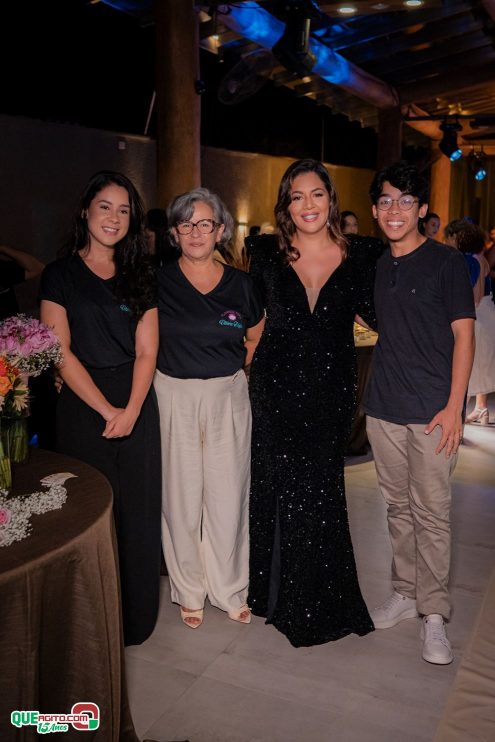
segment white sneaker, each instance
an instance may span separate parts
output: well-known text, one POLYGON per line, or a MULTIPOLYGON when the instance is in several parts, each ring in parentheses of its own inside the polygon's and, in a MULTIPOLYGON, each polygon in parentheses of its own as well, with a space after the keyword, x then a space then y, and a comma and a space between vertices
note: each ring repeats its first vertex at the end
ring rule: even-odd
POLYGON ((423 640, 423 645, 422 656, 424 660, 431 663, 444 665, 449 664, 453 661, 454 657, 450 643, 447 637, 443 617, 439 614, 429 614, 423 618, 423 622, 421 632, 421 637, 423 640))
POLYGON ((407 619, 417 617, 416 600, 404 596, 394 591, 390 598, 381 605, 370 612, 372 620, 376 629, 382 629, 391 628, 401 621, 407 619))

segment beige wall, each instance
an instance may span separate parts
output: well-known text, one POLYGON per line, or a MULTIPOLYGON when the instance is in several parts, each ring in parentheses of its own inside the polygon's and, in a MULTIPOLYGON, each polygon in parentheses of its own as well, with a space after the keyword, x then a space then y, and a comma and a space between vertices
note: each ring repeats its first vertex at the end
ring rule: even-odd
POLYGON ((155 205, 155 143, 148 138, 92 129, 71 125, 39 121, 26 118, 0 115, 0 151, 2 194, 0 201, 0 241, 31 253, 47 262, 54 258, 68 230, 73 210, 82 189, 91 175, 99 169, 121 170, 131 178, 150 207, 155 205))
MULTIPOLYGON (((156 142, 150 138, 103 131, 65 124, 45 122, 26 118, 0 115, 0 153, 2 188, 0 203, 0 241, 30 252, 46 262, 54 259, 70 225, 70 218, 79 194, 91 174, 102 169, 120 170, 131 178, 143 196, 147 208, 167 205, 157 203, 156 176, 156 142)), ((281 176, 293 159, 207 148, 202 148, 203 184, 220 194, 237 221, 246 224, 237 232, 240 243, 250 225, 274 221, 273 210, 281 176)), ((329 165, 330 172, 335 181, 342 209, 351 209, 358 214, 361 232, 371 234, 373 228, 367 192, 373 171, 329 165)))
MULTIPOLYGON (((265 222, 274 223, 273 209, 275 204, 280 180, 286 169, 294 160, 289 158, 228 151, 222 149, 202 148, 202 161, 203 185, 218 193, 227 205, 237 223, 243 223, 248 227, 265 222)), ((374 173, 370 170, 328 165, 329 171, 335 182, 342 210, 348 209, 357 212, 361 234, 375 234, 368 191, 374 173)))

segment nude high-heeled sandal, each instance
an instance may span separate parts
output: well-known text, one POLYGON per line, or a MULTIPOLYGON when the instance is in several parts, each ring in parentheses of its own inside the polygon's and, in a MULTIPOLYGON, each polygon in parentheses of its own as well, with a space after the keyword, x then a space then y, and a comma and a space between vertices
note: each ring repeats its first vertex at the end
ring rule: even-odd
POLYGON ((466 423, 470 424, 475 423, 482 425, 489 425, 489 413, 487 408, 479 408, 475 407, 473 411, 466 417, 466 423))
POLYGON ((228 611, 228 617, 233 620, 241 623, 248 624, 251 622, 251 612, 246 603, 239 610, 235 611, 228 611), (243 614, 248 614, 244 616, 243 614))
POLYGON ((180 605, 180 612, 181 618, 184 624, 188 627, 192 629, 196 629, 202 624, 203 620, 204 611, 203 609, 193 610, 184 610, 180 605), (195 622, 191 623, 188 619, 197 619, 195 622))

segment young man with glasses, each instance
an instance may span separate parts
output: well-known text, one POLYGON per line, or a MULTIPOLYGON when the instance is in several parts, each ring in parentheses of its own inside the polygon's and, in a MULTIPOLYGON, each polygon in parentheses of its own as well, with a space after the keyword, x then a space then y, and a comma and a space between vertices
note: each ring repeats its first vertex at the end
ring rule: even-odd
POLYGON ((472 292, 463 256, 454 249, 426 238, 419 232, 418 222, 428 211, 428 186, 416 169, 404 163, 396 163, 377 173, 370 189, 373 215, 389 242, 389 247, 378 261, 375 292, 379 339, 374 352, 373 369, 365 401, 368 434, 374 456, 379 486, 388 506, 388 522, 393 554, 392 571, 393 595, 371 614, 376 629, 390 628, 402 620, 422 615, 423 659, 434 664, 449 664, 454 657, 443 624, 450 619, 451 607, 448 589, 450 557, 450 476, 455 466, 462 431, 465 396, 474 354, 473 330, 475 315, 472 292))

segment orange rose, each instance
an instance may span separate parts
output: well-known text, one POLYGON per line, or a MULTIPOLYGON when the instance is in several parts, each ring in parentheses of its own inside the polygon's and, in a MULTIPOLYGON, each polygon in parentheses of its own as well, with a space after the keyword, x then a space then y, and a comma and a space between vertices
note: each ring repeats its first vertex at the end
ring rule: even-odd
POLYGON ((0 376, 0 396, 4 396, 10 391, 14 388, 13 387, 12 383, 8 377, 4 376, 0 376))

